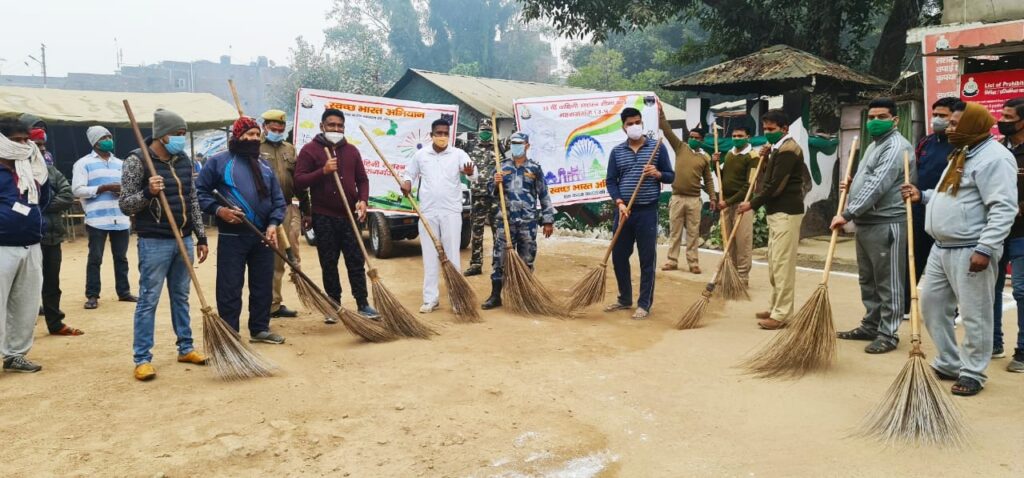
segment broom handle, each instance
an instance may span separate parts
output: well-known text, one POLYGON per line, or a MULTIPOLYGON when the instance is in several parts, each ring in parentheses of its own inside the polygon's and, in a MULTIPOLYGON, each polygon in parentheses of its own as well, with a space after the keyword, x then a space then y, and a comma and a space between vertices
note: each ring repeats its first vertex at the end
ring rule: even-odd
MULTIPOLYGON (((721 167, 721 161, 717 160, 716 159, 715 164, 716 175, 718 183, 718 199, 719 203, 724 200, 723 187, 723 183, 721 167)), ((720 153, 719 146, 718 129, 716 124, 712 124, 714 148, 715 155, 720 153)), ((724 218, 720 211, 720 226, 722 229, 724 235, 728 235, 727 221, 724 218)))
MULTIPOLYGON (((342 200, 343 205, 345 209, 357 242, 364 257, 368 269, 372 269, 369 255, 362 239, 359 227, 353 214, 343 188, 343 186, 337 171, 331 173, 342 200)), ((329 147, 324 148, 327 155, 328 159, 332 158, 332 154, 329 147)))
MULTIPOLYGON (((840 230, 837 228, 832 230, 829 248, 827 253, 825 265, 823 271, 822 285, 827 285, 830 277, 830 271, 832 264, 840 230)), ((858 146, 858 137, 855 135, 851 147, 845 174, 841 181, 845 182, 849 178, 851 178, 854 161, 858 146)), ((836 215, 840 215, 845 208, 849 190, 849 185, 841 191, 836 215)))
MULTIPOLYGON (((513 247, 508 220, 507 208, 503 185, 503 180, 497 184, 502 214, 502 219, 504 226, 504 230, 506 238, 506 247, 513 247)), ((500 156, 500 152, 497 141, 492 138, 492 141, 497 173, 502 171, 500 156)), ((497 129, 496 112, 493 108, 491 115, 492 120, 493 136, 497 137, 497 129)))
MULTIPOLYGON (((612 252, 614 245, 621 234, 625 221, 626 220, 620 220, 613 236, 605 253, 602 265, 606 265, 612 252)), ((640 188, 646 178, 646 176, 642 173, 635 187, 627 206, 627 212, 631 211, 631 209, 638 194, 640 188)), ((659 152, 663 139, 659 137, 658 141, 645 166, 650 165, 659 152)), ((617 207, 615 213, 615 214, 619 214, 617 207)))
MULTIPOLYGON (((711 284, 715 284, 724 266, 726 256, 728 256, 741 220, 744 213, 740 212, 735 218, 732 229, 729 232, 723 247, 723 258, 720 262, 711 280, 711 284)), ((754 182, 750 182, 745 197, 744 202, 749 201, 754 187, 754 182)), ((760 156, 753 171, 753 176, 756 177, 760 166, 760 156)), ((726 223, 723 213, 722 224, 726 223)))
MULTIPOLYGON (((181 234, 163 189, 158 195, 163 212, 173 233, 182 259, 185 263, 194 287, 203 309, 209 308, 197 277, 181 234)), ((124 99, 123 103, 142 154, 143 161, 152 177, 158 175, 148 149, 128 100, 124 99)), ((148 181, 143 184, 143 188, 148 188, 148 181)))
MULTIPOLYGON (((419 208, 417 201, 412 197, 411 192, 407 193, 403 191, 403 195, 409 200, 413 208, 419 217, 422 225, 434 244, 442 261, 446 258, 443 248, 435 235, 430 225, 419 208)), ((360 129, 393 177, 399 185, 401 192, 402 188, 402 181, 399 176, 371 136, 361 124, 360 129)))
POLYGON ((244 114, 236 87, 232 79, 228 79, 228 84, 239 116, 243 118, 244 114))
MULTIPOLYGON (((914 234, 912 204, 909 197, 904 200, 907 218, 908 231, 907 231, 909 276, 910 282, 910 296, 911 306, 910 310, 911 320, 911 342, 914 347, 918 347, 921 341, 920 336, 920 312, 919 308, 920 304, 918 295, 916 267, 914 249, 914 234)), ((905 151, 903 160, 904 166, 904 184, 911 184, 909 170, 909 152, 905 151)))

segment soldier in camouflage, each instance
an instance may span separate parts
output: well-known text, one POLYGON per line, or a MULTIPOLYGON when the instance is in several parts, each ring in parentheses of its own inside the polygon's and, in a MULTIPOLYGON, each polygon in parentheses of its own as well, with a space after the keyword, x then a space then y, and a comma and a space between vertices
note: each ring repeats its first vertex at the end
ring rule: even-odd
POLYGON ((497 201, 487 188, 488 181, 492 179, 496 170, 492 138, 493 132, 490 120, 482 119, 479 126, 478 135, 478 140, 468 152, 478 171, 478 179, 471 184, 472 201, 471 214, 472 231, 470 267, 464 272, 464 276, 473 276, 482 274, 483 242, 485 225, 488 219, 491 223, 492 239, 496 238, 495 231, 495 216, 497 201))
POLYGON ((504 256, 506 245, 504 226, 497 187, 499 181, 503 185, 510 232, 513 246, 532 271, 537 249, 538 201, 540 205, 540 223, 543 227, 544 236, 549 238, 552 233, 555 212, 549 195, 544 173, 540 164, 527 158, 527 152, 529 148, 529 137, 524 133, 516 133, 511 136, 510 153, 512 159, 502 160, 501 171, 495 173, 488 182, 488 187, 499 206, 495 220, 494 244, 492 256, 492 294, 482 306, 483 309, 491 309, 501 305, 501 294, 503 279, 504 256))

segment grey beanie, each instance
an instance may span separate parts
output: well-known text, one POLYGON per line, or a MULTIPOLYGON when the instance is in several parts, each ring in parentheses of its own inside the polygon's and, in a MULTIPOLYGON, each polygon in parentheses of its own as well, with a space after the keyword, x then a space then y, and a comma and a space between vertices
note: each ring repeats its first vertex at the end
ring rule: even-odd
POLYGON ((37 116, 30 113, 24 113, 18 118, 21 123, 30 129, 35 128, 37 123, 42 123, 45 130, 46 128, 46 123, 42 119, 37 116))
POLYGON ((112 134, 106 128, 102 126, 96 125, 97 126, 92 126, 87 129, 86 133, 90 146, 95 146, 100 139, 105 136, 109 136, 112 134))
POLYGON ((184 119, 179 115, 169 110, 158 108, 154 113, 154 118, 152 128, 152 137, 156 139, 175 132, 182 129, 187 129, 187 125, 184 119))

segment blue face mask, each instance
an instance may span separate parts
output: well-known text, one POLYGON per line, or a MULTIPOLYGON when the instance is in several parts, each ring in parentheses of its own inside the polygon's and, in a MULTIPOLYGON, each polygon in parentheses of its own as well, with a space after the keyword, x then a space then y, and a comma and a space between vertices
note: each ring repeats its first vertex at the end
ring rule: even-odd
POLYGON ((265 136, 267 141, 277 143, 284 141, 286 137, 285 133, 281 132, 280 133, 271 131, 267 131, 265 136))
POLYGON ((526 148, 526 144, 519 144, 515 143, 511 144, 510 151, 513 157, 521 157, 525 155, 526 148))
POLYGON ((165 149, 171 154, 179 154, 183 152, 185 148, 186 144, 186 139, 184 135, 179 136, 169 136, 169 142, 165 145, 165 149))

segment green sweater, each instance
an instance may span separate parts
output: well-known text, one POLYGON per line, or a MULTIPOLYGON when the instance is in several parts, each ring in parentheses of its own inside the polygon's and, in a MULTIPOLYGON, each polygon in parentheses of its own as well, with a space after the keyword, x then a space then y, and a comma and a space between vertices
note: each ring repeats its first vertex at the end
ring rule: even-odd
POLYGON ((725 156, 722 167, 722 185, 725 202, 730 206, 744 202, 751 179, 751 172, 757 167, 759 156, 749 145, 742 153, 737 153, 734 149, 729 151, 725 156))
POLYGON ((773 150, 765 164, 759 169, 757 182, 754 195, 750 202, 753 209, 764 206, 767 214, 781 213, 796 215, 804 213, 803 192, 804 177, 803 172, 805 167, 802 150, 795 140, 790 138, 785 140, 780 148, 773 150))
POLYGON ((681 140, 672 130, 666 119, 660 119, 660 126, 665 138, 669 142, 675 153, 675 163, 674 167, 675 177, 672 186, 673 195, 692 196, 699 196, 702 188, 713 200, 717 200, 717 192, 715 191, 710 158, 704 151, 694 152, 689 146, 687 142, 681 140))

